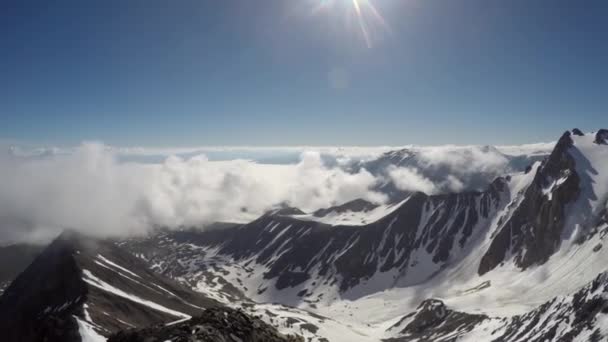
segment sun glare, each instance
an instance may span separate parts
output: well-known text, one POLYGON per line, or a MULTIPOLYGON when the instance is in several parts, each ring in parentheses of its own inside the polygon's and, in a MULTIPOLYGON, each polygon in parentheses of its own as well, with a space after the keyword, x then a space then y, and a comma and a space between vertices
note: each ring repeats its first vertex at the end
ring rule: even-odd
POLYGON ((316 15, 323 13, 330 15, 342 15, 343 22, 346 29, 360 37, 368 48, 372 48, 375 40, 379 38, 384 33, 390 32, 390 28, 378 9, 373 5, 372 0, 316 0, 313 6, 312 13, 316 15))

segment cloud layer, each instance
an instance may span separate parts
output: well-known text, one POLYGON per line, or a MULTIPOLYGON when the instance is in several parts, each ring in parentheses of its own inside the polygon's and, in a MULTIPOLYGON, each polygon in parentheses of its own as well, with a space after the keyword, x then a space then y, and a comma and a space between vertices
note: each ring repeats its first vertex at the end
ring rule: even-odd
POLYGON ((5 239, 18 239, 24 236, 44 239, 65 228, 74 229, 99 236, 110 236, 128 233, 140 233, 152 226, 200 225, 216 221, 240 221, 253 219, 275 205, 285 202, 305 210, 312 210, 359 198, 381 203, 386 199, 383 195, 372 190, 378 179, 365 170, 355 173, 348 173, 337 167, 330 168, 325 166, 318 152, 304 152, 297 164, 283 165, 260 164, 244 160, 222 161, 210 161, 203 155, 185 159, 173 156, 158 164, 127 162, 119 162, 115 153, 101 144, 87 143, 75 149, 73 153, 42 158, 6 158, 0 162, 0 223, 5 239))
MULTIPOLYGON (((496 177, 521 169, 530 161, 526 155, 509 156, 492 147, 468 146, 409 147, 405 150, 384 154, 387 148, 318 148, 316 152, 300 148, 277 149, 294 155, 291 162, 278 163, 258 162, 242 159, 211 159, 194 151, 182 151, 178 156, 167 153, 152 160, 133 157, 149 154, 150 151, 127 151, 97 143, 85 143, 78 147, 46 153, 20 154, 14 150, 0 158, 0 243, 9 240, 47 240, 67 228, 102 237, 141 233, 154 226, 200 226, 217 221, 244 222, 252 220, 278 204, 285 203, 309 212, 361 198, 378 203, 386 202, 387 183, 402 191, 419 191, 431 194, 483 188, 496 177)), ((252 149, 254 154, 270 160, 276 155, 263 150, 252 149)), ((233 155, 234 151, 219 148, 221 152, 233 155)))

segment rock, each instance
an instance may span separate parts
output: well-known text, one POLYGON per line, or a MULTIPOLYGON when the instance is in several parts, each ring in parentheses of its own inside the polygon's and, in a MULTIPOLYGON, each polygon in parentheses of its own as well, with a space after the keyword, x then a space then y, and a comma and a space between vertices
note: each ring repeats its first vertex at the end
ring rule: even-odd
POLYGON ((584 134, 580 129, 576 128, 575 127, 572 131, 572 134, 575 135, 580 136, 584 136, 584 134))
POLYGON ((276 329, 257 318, 251 317, 242 311, 224 307, 215 307, 206 310, 199 316, 186 321, 171 325, 160 325, 139 330, 130 330, 119 332, 109 337, 108 342, 160 342, 164 341, 183 342, 197 341, 204 342, 304 342, 303 337, 291 335, 286 336, 278 333, 276 329))
POLYGON ((522 269, 546 262, 553 253, 559 248, 562 238, 562 233, 564 229, 567 205, 577 199, 580 192, 580 178, 576 171, 575 160, 569 151, 574 143, 571 132, 566 131, 559 140, 551 154, 543 163, 536 173, 532 184, 525 190, 524 199, 506 222, 502 222, 489 247, 479 263, 478 274, 483 275, 504 262, 509 255, 513 256, 516 265, 522 269), (553 189, 551 199, 545 195, 545 191, 556 179, 562 179, 560 186, 553 189))
POLYGON ((349 211, 354 212, 366 212, 372 210, 377 207, 377 205, 363 199, 356 199, 349 202, 344 203, 344 204, 327 208, 319 209, 312 214, 317 217, 323 217, 331 213, 338 213, 338 214, 349 211))
POLYGON ((401 321, 394 325, 389 330, 393 329, 400 325, 406 321, 410 321, 400 333, 402 337, 383 340, 389 342, 422 341, 428 342, 441 340, 452 341, 456 339, 443 339, 446 337, 452 337, 467 333, 472 330, 475 326, 488 318, 486 315, 478 315, 455 311, 448 308, 442 301, 435 299, 428 299, 421 302, 416 311, 404 316, 401 321))
POLYGON ((608 143, 608 129, 600 129, 596 134, 596 136, 594 142, 597 144, 607 145, 608 143))

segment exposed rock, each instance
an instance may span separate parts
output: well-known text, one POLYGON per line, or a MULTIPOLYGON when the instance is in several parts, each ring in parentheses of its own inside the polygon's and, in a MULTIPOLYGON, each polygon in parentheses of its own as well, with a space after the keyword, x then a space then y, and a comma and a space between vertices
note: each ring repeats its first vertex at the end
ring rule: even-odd
POLYGON ((2 341, 13 342, 43 341, 48 342, 63 342, 80 341, 77 320, 88 321, 103 335, 129 327, 171 322, 182 317, 197 314, 205 307, 218 304, 213 301, 149 270, 144 262, 109 242, 90 239, 75 233, 64 233, 50 244, 34 261, 30 266, 15 279, 0 298, 0 331, 3 331, 2 341))
MULTIPOLYGON (((426 268, 417 273, 429 278, 448 261, 453 250, 465 248, 480 225, 496 211, 507 188, 505 179, 499 177, 483 192, 473 192, 431 196, 415 192, 407 201, 379 220, 362 226, 330 226, 322 223, 271 213, 245 225, 223 230, 201 232, 196 236, 183 239, 184 234, 180 232, 169 234, 181 242, 191 242, 201 246, 217 247, 220 254, 236 260, 243 260, 253 258, 252 262, 265 265, 268 269, 264 274, 265 279, 276 279, 275 285, 278 290, 298 286, 314 276, 318 276, 318 282, 327 285, 337 284, 340 290, 346 290, 373 276, 377 272, 385 272, 392 269, 398 269, 404 274, 418 266, 417 253, 430 254, 437 269, 426 268), (427 218, 422 221, 424 212, 427 218)), ((161 272, 172 277, 179 277, 189 272, 178 259, 168 260, 164 252, 146 254, 155 263, 163 262, 161 272)), ((140 250, 135 242, 128 247, 136 251, 146 251, 145 243, 140 250)), ((425 279, 414 279, 418 282, 425 279)))
POLYGON ((428 342, 439 340, 443 337, 449 337, 448 341, 455 340, 460 336, 465 335, 477 325, 489 318, 483 315, 468 314, 451 310, 441 301, 436 299, 429 299, 422 302, 418 307, 414 313, 406 315, 397 325, 399 325, 407 321, 409 322, 401 332, 402 336, 384 341, 399 342, 413 341, 428 342))
POLYGON ((286 206, 279 209, 277 209, 271 212, 272 215, 281 215, 285 216, 298 215, 302 215, 307 214, 298 208, 286 206))
POLYGON ((250 316, 241 311, 222 307, 216 307, 205 310, 202 314, 187 321, 169 325, 160 325, 139 330, 130 330, 119 332, 109 337, 108 342, 162 342, 166 341, 179 342, 191 342, 195 341, 204 342, 305 342, 302 337, 290 335, 286 336, 279 334, 275 328, 270 326, 261 320, 250 316))
POLYGON ((575 127, 572 131, 572 134, 575 135, 580 136, 584 136, 584 134, 580 129, 576 128, 575 127))
POLYGON ((564 227, 566 214, 566 206, 578 198, 580 180, 576 171, 574 158, 567 152, 573 144, 571 133, 567 131, 562 135, 553 151, 537 172, 531 185, 527 188, 523 200, 508 220, 502 224, 492 241, 489 248, 480 261, 479 274, 483 275, 503 262, 508 255, 513 255, 515 263, 520 267, 524 269, 534 264, 539 264, 544 262, 559 248, 564 227))
POLYGON ((9 262, 4 262, 0 263, 0 295, 16 276, 21 272, 42 252, 45 247, 40 245, 20 244, 6 246, 0 247, 0 260, 9 262))
POLYGON ((333 212, 338 214, 349 211, 356 212, 366 212, 371 210, 377 207, 377 205, 363 199, 355 199, 355 200, 336 206, 320 209, 314 212, 313 215, 319 217, 323 217, 333 212))
POLYGON ((523 339, 530 342, 561 341, 582 341, 581 335, 586 331, 595 331, 587 341, 606 341, 605 332, 600 332, 604 328, 594 326, 600 316, 605 316, 608 312, 608 302, 605 298, 608 293, 608 285, 606 273, 601 273, 592 282, 570 296, 554 298, 528 313, 513 317, 504 324, 502 335, 492 341, 497 342, 519 341, 523 339))
POLYGON ((608 144, 608 129, 600 129, 596 134, 596 136, 594 142, 597 144, 601 144, 605 145, 608 144))

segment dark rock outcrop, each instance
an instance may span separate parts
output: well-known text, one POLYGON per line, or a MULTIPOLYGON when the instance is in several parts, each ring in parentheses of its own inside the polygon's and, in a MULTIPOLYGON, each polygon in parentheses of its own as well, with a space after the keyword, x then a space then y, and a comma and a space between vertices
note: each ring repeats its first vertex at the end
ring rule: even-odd
POLYGON ((278 333, 276 329, 270 326, 261 320, 250 316, 241 311, 222 307, 216 307, 205 310, 202 314, 187 321, 167 326, 163 325, 137 330, 130 330, 117 333, 109 337, 108 342, 162 342, 166 341, 181 342, 199 341, 204 342, 304 342, 303 338, 291 335, 287 336, 278 333))
POLYGON ((0 259, 3 263, 0 263, 0 295, 17 276, 20 273, 44 250, 45 246, 25 244, 15 244, 12 245, 0 247, 0 259))
POLYGON ((604 145, 608 144, 608 129, 600 129, 596 134, 594 142, 597 144, 602 144, 604 145))
POLYGON ((327 208, 319 209, 312 214, 317 217, 323 217, 333 212, 338 214, 349 211, 356 212, 366 212, 371 210, 377 207, 377 205, 363 199, 358 199, 351 201, 340 205, 327 208))
POLYGON ((548 158, 538 170, 531 185, 527 189, 521 203, 515 210, 510 218, 500 227, 488 249, 480 261, 479 274, 482 275, 493 269, 505 260, 506 256, 510 254, 514 256, 515 264, 524 269, 534 264, 544 263, 560 246, 566 215, 566 205, 578 199, 580 179, 575 168, 575 161, 569 151, 573 144, 570 132, 565 132, 548 158))
POLYGON ((572 131, 572 134, 578 136, 584 136, 584 134, 580 129, 576 128, 575 127, 572 131))
POLYGON ((63 342, 80 341, 77 320, 89 322, 102 335, 121 330, 131 326, 138 327, 171 322, 183 317, 200 313, 203 307, 217 305, 216 301, 211 300, 149 270, 145 263, 109 242, 90 239, 74 233, 64 233, 50 244, 12 283, 0 298, 0 329, 3 333, 2 341, 17 342, 63 342))
POLYGON ((435 299, 429 299, 422 302, 418 307, 415 312, 407 315, 391 329, 393 329, 407 321, 410 322, 399 332, 402 336, 385 340, 385 341, 396 342, 416 341, 427 342, 438 340, 445 340, 441 338, 450 336, 451 340, 455 340, 469 332, 478 324, 489 318, 485 315, 469 314, 452 310, 447 307, 442 301, 435 299))

